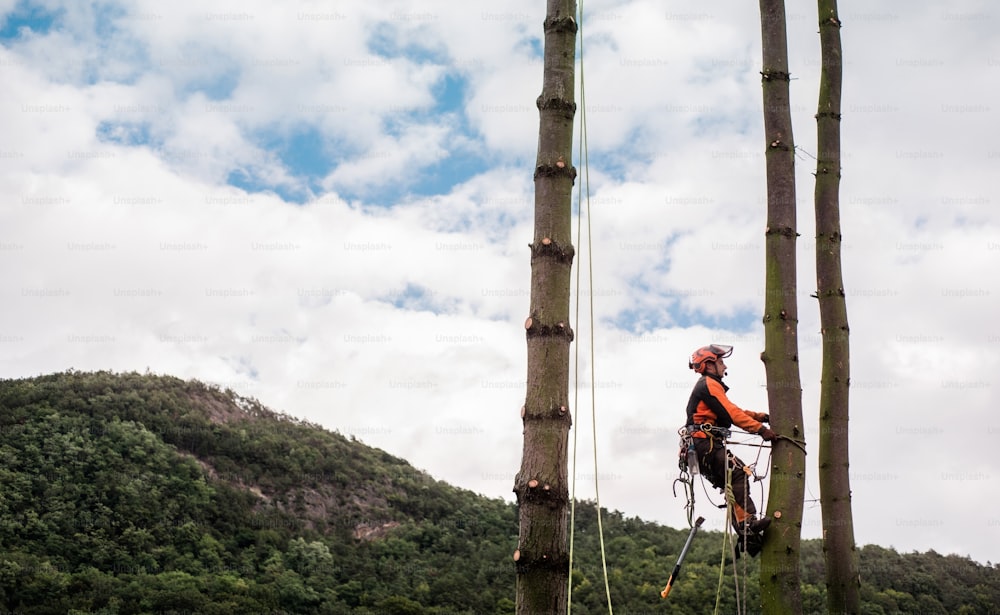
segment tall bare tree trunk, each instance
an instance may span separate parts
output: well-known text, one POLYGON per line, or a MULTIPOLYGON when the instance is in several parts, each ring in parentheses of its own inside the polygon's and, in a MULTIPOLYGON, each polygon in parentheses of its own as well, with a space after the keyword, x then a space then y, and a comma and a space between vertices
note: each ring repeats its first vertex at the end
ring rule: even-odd
POLYGON ((804 439, 797 338, 796 233, 796 202, 794 168, 794 148, 790 108, 784 0, 760 0, 763 63, 762 78, 764 126, 766 141, 767 218, 765 251, 766 263, 764 320, 765 347, 762 357, 765 366, 770 417, 773 430, 785 437, 773 441, 771 475, 767 513, 773 518, 761 555, 760 579, 763 611, 769 614, 801 612, 801 600, 799 562, 805 477, 805 452, 799 445, 804 439))
POLYGON ((571 198, 576 172, 572 164, 573 121, 576 109, 575 96, 576 0, 548 0, 544 29, 544 60, 542 93, 537 100, 540 122, 537 158, 535 170, 534 237, 531 247, 531 289, 529 318, 525 321, 527 346, 527 400, 522 411, 524 430, 521 468, 515 479, 520 524, 518 549, 514 554, 517 578, 516 602, 519 615, 560 614, 566 612, 569 574, 568 539, 568 433, 572 417, 568 409, 569 350, 573 335, 569 320, 571 271, 574 251, 571 241, 571 198))
POLYGON ((819 303, 823 350, 820 402, 819 476, 826 570, 828 611, 832 614, 860 613, 860 587, 858 561, 854 539, 849 468, 849 331, 841 261, 841 237, 839 203, 841 168, 840 122, 841 118, 842 54, 839 19, 836 0, 818 0, 822 66, 817 115, 817 164, 815 190, 817 295, 819 303))

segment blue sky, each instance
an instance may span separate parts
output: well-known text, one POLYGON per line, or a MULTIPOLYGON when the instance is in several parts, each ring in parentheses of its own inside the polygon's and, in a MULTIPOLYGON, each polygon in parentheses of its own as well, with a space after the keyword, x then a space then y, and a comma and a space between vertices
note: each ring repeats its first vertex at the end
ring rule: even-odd
MULTIPOLYGON (((516 0, 495 11, 443 1, 339 2, 335 10, 308 0, 293 4, 48 1, 0 3, 0 73, 7 85, 0 106, 0 273, 6 310, 0 374, 12 378, 68 369, 145 370, 220 383, 272 407, 366 440, 449 482, 495 497, 509 498, 522 444, 517 413, 525 394, 524 318, 528 313, 534 169, 538 132, 542 5, 516 0)), ((997 402, 996 268, 1000 257, 996 190, 1000 45, 991 25, 1000 14, 984 0, 909 3, 906 11, 842 6, 845 66, 842 206, 846 288, 852 332, 853 469, 859 542, 996 559, 998 461, 982 454, 1000 427, 990 410, 997 402), (941 418, 942 408, 959 408, 978 429, 971 437, 941 418), (884 31, 936 31, 932 40, 904 37, 886 47, 884 31), (974 361, 954 361, 972 347, 986 350, 974 361), (970 504, 957 514, 945 503, 960 498, 970 504), (910 503, 886 515, 886 500, 910 503)), ((577 342, 597 347, 598 449, 611 478, 601 483, 602 502, 625 513, 680 526, 684 507, 649 486, 670 483, 677 428, 692 379, 686 365, 691 350, 713 341, 736 346, 727 379, 736 403, 753 410, 766 408, 761 329, 765 195, 757 7, 731 0, 694 11, 682 1, 601 0, 583 16, 589 168, 589 188, 594 242, 577 242, 578 267, 592 257, 594 318, 576 323, 577 342)), ((799 340, 807 434, 815 433, 820 339, 814 292, 812 201, 818 64, 815 7, 789 4, 789 39, 799 218, 799 340)), ((819 536, 818 508, 804 520, 804 536, 819 536)), ((593 446, 594 436, 581 432, 580 446, 593 446)), ((589 425, 589 401, 576 424, 589 425)))
MULTIPOLYGON (((355 144, 331 137, 317 122, 304 118, 290 124, 281 117, 276 123, 256 127, 247 133, 251 142, 275 158, 295 181, 294 187, 282 181, 272 182, 244 168, 233 168, 227 176, 229 185, 252 192, 272 191, 286 201, 303 203, 322 191, 320 181, 341 162, 362 157, 392 157, 392 151, 366 151, 355 144)), ((447 192, 448 188, 469 179, 485 162, 472 151, 452 152, 417 175, 384 182, 360 191, 345 190, 341 193, 348 199, 361 198, 377 202, 394 202, 408 195, 431 195, 447 192)), ((462 112, 468 83, 467 70, 457 68, 443 72, 431 90, 433 104, 425 108, 402 108, 381 118, 388 135, 399 135, 402 127, 429 117, 449 116, 459 130, 469 130, 462 112)), ((203 77, 178 82, 179 91, 185 95, 201 93, 209 100, 222 104, 230 98, 239 84, 243 68, 221 48, 208 46, 199 49, 196 45, 191 52, 181 49, 177 56, 217 68, 203 77)), ((16 9, 5 16, 0 39, 12 42, 44 35, 50 31, 74 31, 67 24, 66 14, 29 3, 20 3, 16 9)), ((368 34, 366 48, 373 56, 369 61, 375 64, 402 57, 417 64, 447 65, 447 58, 417 43, 399 45, 394 27, 382 23, 368 34)), ((99 138, 124 145, 162 148, 148 122, 107 121, 98 128, 99 138)), ((127 10, 108 8, 95 22, 94 34, 112 39, 116 42, 134 40, 131 33, 116 26, 116 21, 127 16, 127 10)), ((150 61, 141 42, 137 40, 134 49, 138 55, 135 70, 155 73, 160 66, 150 61)), ((298 63, 290 57, 283 59, 255 59, 254 64, 266 67, 298 63)), ((334 99, 326 105, 333 109, 337 104, 334 99)))
POLYGON ((46 33, 58 19, 57 15, 41 6, 26 2, 20 2, 14 10, 5 14, 0 31, 0 39, 7 40, 15 39, 22 35, 23 30, 29 30, 35 33, 42 34, 46 33))

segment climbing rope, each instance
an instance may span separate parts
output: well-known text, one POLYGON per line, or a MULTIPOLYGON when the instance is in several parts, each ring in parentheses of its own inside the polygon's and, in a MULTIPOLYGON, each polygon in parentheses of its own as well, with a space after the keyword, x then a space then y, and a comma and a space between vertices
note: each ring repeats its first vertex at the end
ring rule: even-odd
MULTIPOLYGON (((587 134, 583 52, 583 4, 581 0, 578 11, 580 96, 580 126, 579 159, 584 167, 583 179, 578 186, 577 245, 582 245, 582 234, 583 204, 586 203, 587 232, 586 236, 589 293, 590 373, 590 383, 595 501, 603 576, 609 614, 613 615, 613 610, 609 585, 600 498, 597 447, 595 362, 594 333, 593 268, 589 176, 589 156, 587 150, 587 134)), ((573 476, 571 480, 569 553, 569 574, 567 594, 567 614, 572 610, 572 578, 575 532, 576 482, 578 429, 573 432, 573 476)), ((579 343, 574 349, 574 423, 577 423, 579 403, 579 343)), ((581 267, 577 267, 574 322, 580 323, 580 311, 581 267)))
MULTIPOLYGON (((730 520, 732 516, 735 497, 732 488, 732 465, 729 458, 728 445, 724 445, 724 457, 726 466, 724 495, 725 503, 725 512, 724 525, 725 529, 723 537, 717 591, 714 614, 718 615, 720 606, 723 582, 725 574, 726 546, 730 545, 735 558, 735 545, 731 539, 732 531, 730 520)), ((739 615, 739 589, 737 584, 736 592, 737 596, 737 615, 739 615)), ((735 559, 734 560, 734 571, 735 569, 735 559)))

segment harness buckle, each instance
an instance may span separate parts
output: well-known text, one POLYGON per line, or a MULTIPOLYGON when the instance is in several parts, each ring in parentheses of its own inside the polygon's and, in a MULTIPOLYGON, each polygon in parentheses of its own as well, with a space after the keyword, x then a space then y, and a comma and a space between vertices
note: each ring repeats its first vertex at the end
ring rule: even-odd
POLYGON ((686 426, 687 433, 691 435, 698 432, 703 433, 712 438, 719 439, 729 439, 731 432, 729 429, 705 423, 686 426))

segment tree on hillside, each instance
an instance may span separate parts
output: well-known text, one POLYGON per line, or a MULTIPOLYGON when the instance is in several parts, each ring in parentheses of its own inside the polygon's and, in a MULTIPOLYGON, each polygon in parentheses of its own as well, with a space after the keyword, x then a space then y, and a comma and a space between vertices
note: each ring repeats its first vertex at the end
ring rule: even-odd
POLYGON ((817 160, 815 190, 817 295, 819 304, 823 351, 820 403, 819 470, 827 586, 828 612, 833 613, 860 613, 860 585, 857 554, 854 538, 849 469, 849 331, 841 261, 841 239, 839 201, 841 170, 840 122, 841 114, 842 54, 839 17, 836 0, 818 0, 822 67, 817 115, 817 160))
POLYGON ((764 613, 801 613, 801 597, 799 564, 805 471, 803 423, 797 337, 796 258, 796 203, 794 173, 794 148, 790 109, 784 0, 760 0, 763 66, 762 70, 763 110, 766 151, 767 206, 764 325, 765 347, 762 357, 765 366, 771 427, 781 436, 773 442, 771 478, 767 511, 772 518, 761 555, 760 580, 764 613))
MULTIPOLYGON (((266 408, 254 399, 252 411, 243 399, 196 382, 150 375, 73 372, 0 382, 0 613, 43 615, 54 613, 298 613, 305 615, 420 613, 514 613, 514 569, 508 545, 517 512, 513 505, 440 482, 390 454, 266 408), (251 459, 265 471, 252 479, 244 469, 251 459), (354 532, 375 522, 383 530, 360 537, 354 532), (301 494, 309 497, 305 513, 291 510, 301 494), (183 442, 195 442, 203 451, 196 455, 183 442), (322 494, 335 496, 320 506, 322 494)), ((684 564, 683 580, 662 604, 656 585, 684 545, 688 532, 601 509, 608 554, 616 564, 609 580, 617 613, 702 613, 710 609, 717 593, 720 532, 707 531, 693 543, 684 564)), ((996 615, 1000 597, 1000 566, 933 552, 901 554, 892 549, 868 544, 857 551, 863 578, 860 613, 949 613, 996 615)), ((577 506, 572 613, 605 613, 597 503, 589 500, 577 506)), ((802 541, 802 613, 822 613, 826 598, 821 540, 802 541)), ((759 604, 758 560, 748 558, 742 604, 759 604)), ((737 594, 723 590, 716 612, 729 614, 738 610, 737 594)))
POLYGON ((527 392, 522 414, 524 429, 521 467, 515 479, 520 528, 515 558, 517 579, 516 602, 518 614, 560 613, 566 610, 569 567, 568 546, 568 484, 567 451, 571 416, 568 409, 569 349, 573 336, 569 320, 571 268, 575 250, 571 244, 571 194, 576 172, 571 163, 573 124, 576 108, 574 95, 576 31, 575 0, 548 0, 544 31, 543 88, 537 100, 540 122, 535 174, 534 235, 531 251, 531 283, 529 316, 525 322, 527 350, 527 392))

